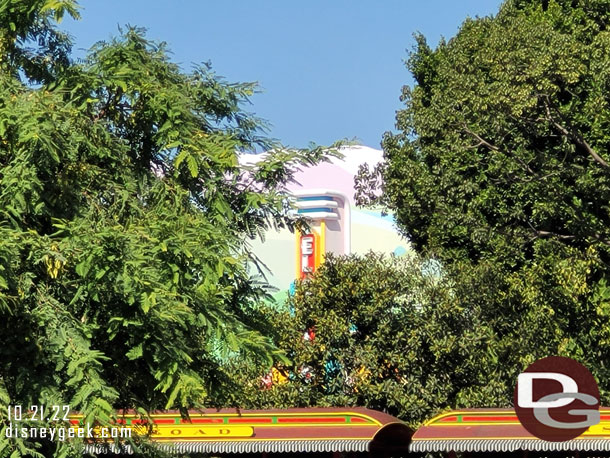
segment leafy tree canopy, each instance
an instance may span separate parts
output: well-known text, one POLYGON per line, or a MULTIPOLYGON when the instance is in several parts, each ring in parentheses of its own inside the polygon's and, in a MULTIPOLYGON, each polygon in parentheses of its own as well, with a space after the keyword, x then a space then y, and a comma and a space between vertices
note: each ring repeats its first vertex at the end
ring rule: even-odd
MULTIPOLYGON (((421 254, 439 259, 460 309, 464 328, 453 337, 472 345, 472 353, 462 355, 446 368, 479 366, 470 376, 471 389, 448 397, 445 406, 490 406, 510 403, 515 374, 537 358, 557 354, 578 358, 596 374, 604 399, 608 399, 609 316, 610 292, 606 282, 610 272, 610 66, 610 3, 606 0, 507 0, 496 16, 466 20, 455 37, 432 49, 420 35, 407 63, 417 83, 401 92, 406 107, 396 114, 397 134, 387 133, 382 140, 386 162, 374 171, 360 170, 360 203, 380 202, 395 213, 398 225, 421 254), (384 195, 376 198, 373 185, 383 181, 384 195)), ((429 339, 430 348, 436 348, 437 341, 429 339)))
MULTIPOLYGON (((334 257, 330 254, 312 278, 298 283, 294 295, 290 296, 284 310, 269 310, 279 345, 290 356, 290 365, 276 365, 266 379, 261 379, 261 374, 246 374, 243 384, 247 386, 245 402, 257 407, 336 406, 366 406, 396 415, 415 425, 432 415, 439 405, 446 405, 448 397, 460 389, 461 378, 450 371, 457 354, 463 355, 473 349, 449 336, 459 334, 464 325, 457 318, 456 305, 450 298, 450 289, 431 271, 422 270, 422 263, 414 258, 388 258, 379 254, 369 253, 363 256, 334 257)), ((469 368, 463 367, 459 371, 467 373, 469 368)))
MULTIPOLYGON (((286 150, 264 139, 264 124, 241 108, 257 88, 254 84, 227 84, 204 64, 187 74, 169 60, 165 45, 148 41, 141 29, 129 28, 113 41, 96 44, 81 64, 70 60, 70 41, 54 25, 64 14, 79 15, 75 0, 4 0, 0 1, 0 215, 0 371, 0 409, 5 413, 7 404, 36 405, 69 405, 93 420, 107 421, 115 408, 181 408, 235 402, 222 361, 227 356, 268 362, 281 356, 263 332, 266 326, 256 307, 267 295, 266 284, 254 281, 247 267, 253 260, 246 241, 272 226, 292 226, 282 191, 297 166, 316 163, 326 157, 324 150, 286 150), (239 150, 271 149, 265 160, 245 169, 238 166, 239 150)), ((2 439, 0 456, 35 453, 28 442, 2 439)))
POLYGON ((495 17, 466 20, 456 37, 432 50, 421 35, 417 37, 418 45, 407 63, 416 81, 414 88, 404 86, 402 98, 407 107, 397 114, 398 135, 386 134, 383 144, 387 162, 381 171, 385 186, 384 202, 395 211, 399 225, 416 246, 445 259, 497 259, 511 268, 521 265, 543 246, 571 246, 583 251, 591 246, 598 250, 604 262, 608 262, 610 175, 609 97, 610 71, 607 66, 610 50, 610 34, 606 29, 610 16, 610 5, 606 0, 584 1, 521 1, 507 1, 495 17))
POLYGON ((609 347, 608 288, 604 290, 605 297, 593 296, 588 303, 582 304, 576 285, 585 288, 587 277, 596 260, 588 256, 575 256, 569 261, 551 258, 525 273, 506 275, 487 263, 451 276, 444 274, 438 262, 412 257, 389 258, 371 253, 363 256, 328 257, 312 278, 299 282, 284 311, 269 310, 278 343, 291 359, 290 364, 278 364, 267 374, 242 369, 242 383, 246 388, 243 404, 258 408, 306 406, 364 406, 394 414, 415 428, 447 408, 506 407, 511 406, 517 375, 531 362, 550 353, 575 357, 588 366, 598 379, 603 402, 610 400, 610 388, 606 364, 609 347), (559 300, 564 309, 551 306, 559 300))

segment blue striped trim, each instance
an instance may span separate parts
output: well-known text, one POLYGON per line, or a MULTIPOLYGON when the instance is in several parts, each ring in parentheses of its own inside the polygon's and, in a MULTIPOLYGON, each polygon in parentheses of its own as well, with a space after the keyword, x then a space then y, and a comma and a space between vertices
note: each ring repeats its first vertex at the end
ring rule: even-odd
POLYGON ((323 212, 334 213, 334 209, 328 208, 310 208, 308 209, 300 209, 299 208, 298 213, 308 213, 323 212))
POLYGON ((298 196, 297 201, 310 201, 329 200, 335 200, 330 196, 310 196, 306 197, 299 197, 298 196))

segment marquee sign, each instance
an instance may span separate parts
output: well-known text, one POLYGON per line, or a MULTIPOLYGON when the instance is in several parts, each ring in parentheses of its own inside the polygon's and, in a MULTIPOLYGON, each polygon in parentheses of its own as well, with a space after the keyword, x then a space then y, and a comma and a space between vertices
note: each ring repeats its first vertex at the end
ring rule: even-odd
POLYGON ((315 233, 300 235, 299 252, 299 271, 301 279, 315 272, 319 264, 320 254, 319 239, 315 233))
POLYGON ((349 201, 346 196, 336 191, 324 189, 295 192, 295 204, 298 215, 306 218, 309 222, 311 232, 306 234, 296 233, 296 279, 303 279, 315 272, 324 259, 325 253, 332 253, 338 255, 345 255, 350 254, 351 237, 350 233, 351 217, 349 201))

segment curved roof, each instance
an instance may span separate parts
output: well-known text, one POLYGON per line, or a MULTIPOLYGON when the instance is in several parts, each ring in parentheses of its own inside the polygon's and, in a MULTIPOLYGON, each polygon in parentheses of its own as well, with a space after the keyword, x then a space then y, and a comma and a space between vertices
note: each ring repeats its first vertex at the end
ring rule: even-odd
POLYGON ((551 442, 542 440, 530 434, 520 423, 513 409, 469 409, 444 413, 427 422, 414 433, 409 449, 412 452, 510 452, 519 450, 532 451, 610 451, 610 408, 600 408, 601 423, 589 428, 585 433, 573 440, 561 442, 551 442))
MULTIPOLYGON (((304 408, 279 410, 240 410, 232 409, 189 411, 189 418, 184 418, 177 412, 155 413, 151 415, 152 424, 133 412, 118 415, 118 424, 131 430, 134 435, 146 435, 166 449, 181 453, 212 453, 216 454, 282 452, 355 452, 406 453, 412 432, 405 424, 393 416, 363 408, 304 408)), ((131 451, 129 445, 120 451, 112 444, 107 445, 100 441, 87 445, 86 452, 99 454, 131 451)), ((75 426, 81 422, 83 416, 73 415, 69 419, 75 426)))
MULTIPOLYGON (((294 178, 295 182, 287 184, 287 189, 292 192, 304 189, 321 188, 327 188, 332 185, 332 188, 346 195, 353 206, 354 202, 354 177, 358 172, 360 166, 366 164, 371 171, 377 164, 383 160, 383 151, 361 145, 342 146, 339 151, 344 157, 331 157, 328 162, 322 162, 310 167, 304 167, 296 171, 294 178)), ((242 165, 248 165, 255 164, 265 158, 265 152, 261 154, 241 154, 238 159, 242 165)))

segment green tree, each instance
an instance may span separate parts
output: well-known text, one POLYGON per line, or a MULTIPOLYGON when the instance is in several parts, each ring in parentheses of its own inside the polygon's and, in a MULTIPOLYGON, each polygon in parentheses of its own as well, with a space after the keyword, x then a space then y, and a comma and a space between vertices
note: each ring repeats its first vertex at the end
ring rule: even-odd
POLYGON ((386 134, 383 145, 387 161, 381 171, 384 183, 383 201, 395 211, 399 225, 417 248, 427 250, 446 260, 494 258, 513 268, 532 258, 535 247, 548 241, 585 249, 592 245, 602 252, 606 262, 609 241, 608 207, 610 168, 604 156, 609 147, 608 104, 609 71, 607 66, 610 44, 605 26, 610 14, 607 1, 550 1, 545 9, 539 1, 508 1, 496 17, 466 20, 456 37, 432 50, 421 35, 417 37, 418 45, 407 63, 417 83, 413 88, 404 86, 402 97, 407 107, 397 114, 398 135, 386 134))
MULTIPOLYGON (((609 315, 610 295, 607 285, 610 257, 610 90, 610 33, 606 30, 610 19, 610 3, 606 0, 507 0, 496 16, 466 20, 455 37, 432 50, 422 36, 417 36, 417 46, 407 62, 416 84, 402 89, 405 108, 396 114, 397 133, 383 136, 385 163, 374 171, 361 170, 359 182, 361 203, 381 202, 396 215, 398 226, 421 254, 439 259, 460 305, 468 311, 470 329, 487 338, 486 351, 471 353, 481 366, 467 397, 471 406, 510 403, 511 373, 522 369, 535 358, 555 353, 575 357, 592 369, 600 382, 604 399, 608 400, 609 315), (492 376, 504 384, 504 397, 489 393, 485 384, 492 376), (384 193, 379 198, 374 195, 374 185, 382 182, 384 193)), ((457 396, 448 405, 461 402, 457 396)))
POLYGON ((460 342, 450 339, 463 328, 455 302, 451 300, 450 290, 437 275, 424 268, 418 259, 405 257, 397 258, 368 252, 365 256, 328 257, 317 272, 310 278, 297 284, 294 294, 289 297, 284 310, 270 310, 278 344, 291 358, 290 365, 276 365, 266 387, 259 373, 246 374, 243 383, 247 385, 246 402, 255 407, 363 406, 388 412, 404 419, 414 426, 432 415, 438 407, 447 403, 447 399, 457 387, 450 370, 452 357, 460 350, 460 342))
MULTIPOLYGON (((324 160, 325 150, 286 150, 264 139, 264 124, 241 108, 257 87, 253 84, 234 84, 223 81, 204 65, 187 74, 169 60, 165 45, 146 41, 142 30, 130 28, 112 41, 95 45, 81 64, 70 60, 70 41, 54 25, 65 13, 78 16, 75 0, 2 0, 0 4, 0 221, 0 406, 3 417, 8 405, 67 405, 84 413, 88 421, 108 421, 116 408, 158 409, 234 404, 234 395, 223 362, 228 356, 267 362, 281 357, 269 338, 257 304, 268 297, 267 284, 257 281, 247 269, 254 259, 246 242, 272 226, 291 226, 295 223, 287 217, 288 203, 282 192, 296 167, 324 160), (270 149, 266 159, 251 167, 238 167, 238 152, 257 148, 270 149)), ((35 455, 35 444, 19 439, 5 440, 2 432, 0 456, 35 455)), ((69 443, 44 444, 40 452, 61 455, 71 452, 69 443)))
POLYGON ((277 364, 265 379, 256 370, 244 372, 243 383, 246 387, 244 403, 257 408, 308 406, 364 406, 396 415, 414 428, 446 408, 506 406, 510 403, 516 378, 520 371, 519 358, 535 359, 539 355, 537 347, 526 347, 532 335, 540 330, 531 329, 517 341, 512 334, 504 336, 498 334, 498 326, 506 324, 505 318, 492 318, 487 308, 464 307, 463 290, 477 289, 481 301, 497 301, 496 277, 489 271, 486 276, 469 277, 471 283, 457 285, 439 270, 438 263, 415 257, 385 257, 379 254, 369 253, 363 256, 329 257, 312 277, 299 283, 283 311, 273 310, 268 311, 275 326, 277 343, 292 360, 288 365, 277 364))
POLYGON ((243 405, 254 408, 329 406, 364 406, 396 415, 414 428, 443 410, 478 407, 510 407, 517 377, 527 363, 550 353, 575 356, 593 369, 599 380, 604 402, 609 402, 608 385, 604 378, 604 354, 608 346, 608 319, 601 313, 591 317, 571 316, 580 305, 575 295, 570 311, 557 310, 548 306, 548 297, 559 297, 566 305, 566 272, 570 272, 573 281, 584 284, 594 259, 574 256, 570 261, 549 258, 526 273, 502 274, 493 263, 481 263, 472 271, 450 276, 443 272, 438 262, 414 257, 389 258, 369 252, 366 256, 329 257, 312 277, 298 283, 284 310, 271 309, 267 312, 274 326, 276 342, 290 358, 290 364, 276 364, 266 375, 257 368, 239 368, 245 388, 243 405), (596 321, 604 327, 587 328, 596 321), (579 330, 574 323, 579 320, 583 323, 579 330))

